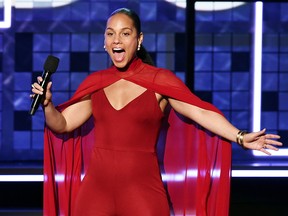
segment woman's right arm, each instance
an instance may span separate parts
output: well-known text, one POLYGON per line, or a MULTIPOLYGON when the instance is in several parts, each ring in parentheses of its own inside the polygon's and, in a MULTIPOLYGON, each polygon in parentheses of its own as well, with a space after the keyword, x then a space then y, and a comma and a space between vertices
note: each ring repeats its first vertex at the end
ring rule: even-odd
MULTIPOLYGON (((51 90, 52 82, 49 82, 47 86, 45 97, 42 103, 43 111, 44 111, 45 119, 47 126, 56 133, 60 133, 69 132, 79 127, 88 120, 92 113, 92 109, 91 100, 89 96, 84 98, 78 102, 69 106, 61 112, 57 110, 52 102, 52 95, 51 90)), ((35 94, 42 94, 43 90, 37 82, 32 85, 32 92, 35 94)), ((38 82, 40 83, 42 78, 38 76, 38 82)))

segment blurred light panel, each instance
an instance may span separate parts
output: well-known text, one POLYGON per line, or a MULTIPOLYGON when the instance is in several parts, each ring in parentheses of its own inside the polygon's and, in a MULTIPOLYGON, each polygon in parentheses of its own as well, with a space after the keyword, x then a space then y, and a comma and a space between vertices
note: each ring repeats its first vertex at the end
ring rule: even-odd
POLYGON ((252 70, 253 76, 253 92, 252 97, 253 99, 252 104, 253 102, 252 114, 253 118, 252 125, 252 131, 259 131, 261 126, 261 101, 262 87, 261 89, 262 81, 262 37, 263 15, 263 3, 261 2, 256 2, 255 5, 255 9, 254 13, 255 17, 254 22, 254 37, 253 60, 253 72, 252 70))
MULTIPOLYGON (((232 177, 288 177, 288 170, 232 170, 232 174, 231 172, 232 177)), ((44 176, 42 175, 0 175, 0 182, 43 182, 44 180, 44 176)), ((163 174, 162 177, 163 181, 168 181, 179 182, 184 181, 185 177, 185 173, 180 173, 182 174, 163 174)), ((193 171, 193 176, 187 176, 189 177, 193 177, 193 178, 197 177, 197 174, 195 177, 195 173, 193 171)))
POLYGON ((12 9, 11 11, 12 3, 11 5, 12 1, 10 0, 4 0, 3 3, 4 21, 0 21, 0 28, 10 28, 11 26, 11 13, 12 9))
MULTIPOLYGON (((200 11, 211 11, 226 10, 234 8, 242 5, 246 3, 244 2, 238 2, 226 1, 228 2, 222 1, 196 1, 195 4, 195 10, 200 11)), ((178 7, 182 8, 186 8, 186 0, 165 0, 168 2, 177 6, 178 7)))

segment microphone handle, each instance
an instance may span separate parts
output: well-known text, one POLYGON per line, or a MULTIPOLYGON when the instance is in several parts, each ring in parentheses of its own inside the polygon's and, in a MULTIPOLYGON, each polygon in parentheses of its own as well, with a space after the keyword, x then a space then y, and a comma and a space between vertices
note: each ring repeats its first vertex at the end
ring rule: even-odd
POLYGON ((44 90, 42 95, 38 94, 34 96, 34 99, 31 105, 30 115, 34 115, 42 101, 43 96, 44 96, 46 91, 47 85, 50 80, 51 73, 49 71, 45 71, 42 77, 43 79, 43 80, 40 84, 41 86, 44 90))

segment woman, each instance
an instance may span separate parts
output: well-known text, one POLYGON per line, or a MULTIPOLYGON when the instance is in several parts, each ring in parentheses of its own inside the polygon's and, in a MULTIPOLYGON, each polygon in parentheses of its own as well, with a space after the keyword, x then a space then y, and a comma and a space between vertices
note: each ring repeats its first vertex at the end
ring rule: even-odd
MULTIPOLYGON (((70 100, 56 109, 52 102, 51 83, 48 84, 43 107, 46 121, 45 136, 44 164, 45 180, 44 215, 107 215, 167 216, 174 213, 178 215, 227 215, 229 204, 229 175, 231 150, 227 141, 238 142, 243 148, 258 150, 270 155, 268 150, 279 150, 275 147, 283 144, 273 139, 278 139, 279 135, 265 134, 265 130, 249 133, 240 130, 231 125, 213 105, 204 102, 191 93, 172 72, 146 64, 151 62, 147 57, 142 45, 143 39, 139 18, 133 11, 123 8, 113 12, 107 22, 104 47, 113 62, 112 67, 88 76, 70 100), (164 140, 165 146, 165 164, 174 163, 180 166, 186 166, 180 186, 173 174, 174 181, 168 178, 170 174, 178 171, 165 166, 161 172, 166 173, 169 194, 166 194, 165 186, 162 182, 155 146, 164 140), (93 147, 86 153, 86 141, 93 143, 93 147), (189 126, 180 126, 181 136, 175 128, 179 124, 184 124, 189 126), (194 151, 180 144, 187 143, 187 139, 194 151), (187 156, 183 160, 177 155, 178 151, 187 156), (84 180, 79 179, 83 168, 85 173, 84 180), (163 117, 169 111, 169 120, 163 117), (186 138, 186 128, 191 137, 186 138), (89 168, 82 165, 89 161, 89 168), (88 127, 85 125, 92 125, 92 129, 88 127), (169 162, 168 157, 174 160, 169 162), (175 112, 169 110, 170 106, 175 112), (170 197, 172 203, 170 208, 170 197)), ((38 83, 33 83, 33 94, 43 94, 43 90, 38 83)), ((38 82, 42 81, 40 76, 38 82)))

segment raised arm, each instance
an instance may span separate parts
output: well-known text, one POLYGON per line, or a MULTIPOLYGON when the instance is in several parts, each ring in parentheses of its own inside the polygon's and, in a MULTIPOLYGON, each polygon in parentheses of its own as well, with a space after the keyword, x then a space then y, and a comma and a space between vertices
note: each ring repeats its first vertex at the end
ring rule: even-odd
MULTIPOLYGON (((58 133, 69 132, 75 129, 80 126, 86 121, 88 120, 92 113, 92 109, 90 96, 87 96, 78 102, 69 106, 61 112, 57 110, 52 102, 52 95, 51 90, 52 82, 48 82, 47 88, 44 99, 42 103, 43 111, 44 111, 45 119, 47 126, 53 131, 58 133)), ((39 84, 35 82, 32 86, 32 92, 35 94, 43 94, 43 90, 39 84)), ((38 82, 40 83, 42 78, 38 76, 38 82)), ((32 98, 35 95, 31 95, 32 98)))
POLYGON ((277 151, 279 149, 274 146, 282 146, 282 143, 275 140, 280 138, 280 136, 273 134, 265 134, 265 129, 258 132, 246 133, 240 134, 238 129, 234 126, 223 116, 215 112, 203 109, 193 105, 170 98, 168 100, 174 110, 186 117, 196 122, 208 130, 228 140, 241 144, 243 148, 258 150, 263 152, 269 155, 271 154, 267 149, 273 150, 277 151))

